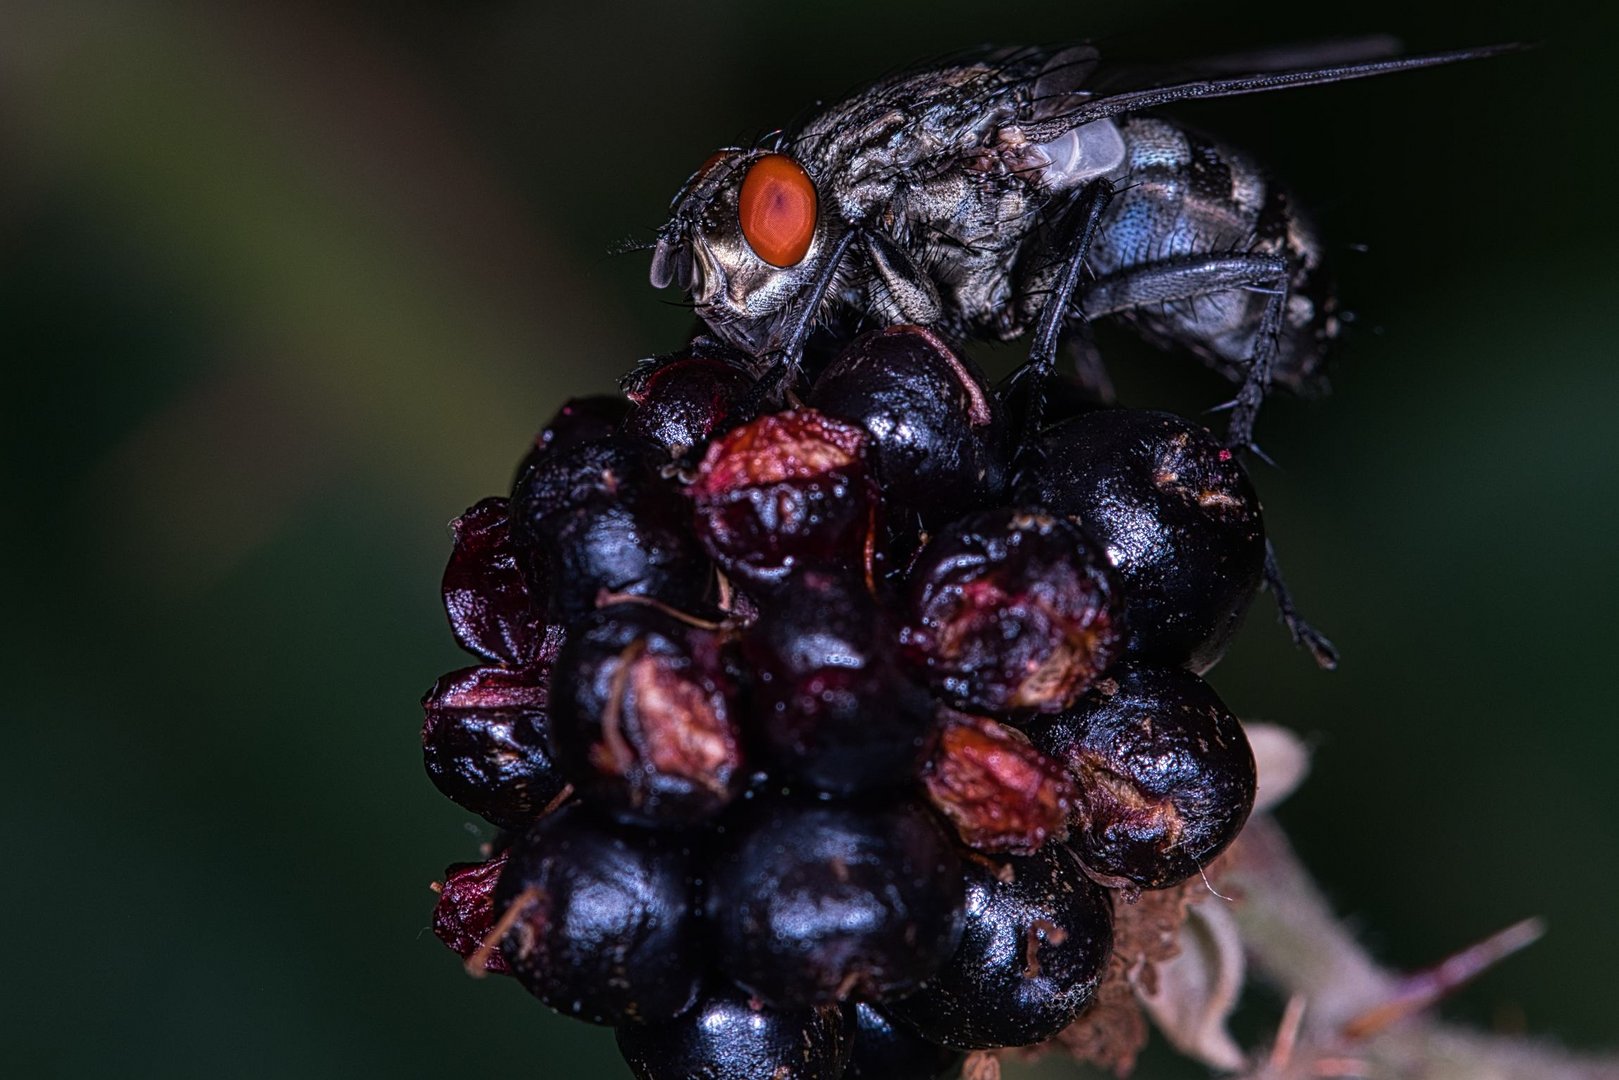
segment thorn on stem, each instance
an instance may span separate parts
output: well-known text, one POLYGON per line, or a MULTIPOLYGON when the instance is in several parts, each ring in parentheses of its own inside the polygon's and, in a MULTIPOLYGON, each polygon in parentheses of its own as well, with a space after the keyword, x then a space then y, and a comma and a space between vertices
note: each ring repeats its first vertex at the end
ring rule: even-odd
POLYGON ((1366 1038, 1409 1016, 1424 1010, 1506 958, 1538 940, 1544 934, 1544 923, 1539 918, 1529 918, 1512 925, 1426 969, 1406 975, 1401 979, 1393 997, 1351 1019, 1343 1028, 1344 1036, 1351 1039, 1366 1038))

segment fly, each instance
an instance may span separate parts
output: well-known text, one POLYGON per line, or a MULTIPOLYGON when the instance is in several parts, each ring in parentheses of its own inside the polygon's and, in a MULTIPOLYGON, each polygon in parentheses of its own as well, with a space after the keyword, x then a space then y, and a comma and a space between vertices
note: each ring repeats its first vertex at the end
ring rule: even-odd
MULTIPOLYGON (((1157 345, 1187 350, 1238 384, 1227 436, 1229 446, 1248 447, 1259 406, 1272 384, 1303 393, 1321 387, 1325 352, 1341 329, 1317 234, 1265 170, 1245 154, 1151 113, 1169 103, 1325 84, 1491 56, 1514 46, 1486 47, 1399 58, 1366 58, 1366 48, 1347 43, 1267 58, 1205 63, 1196 77, 1103 65, 1092 46, 1008 49, 883 80, 823 110, 769 148, 727 148, 713 155, 686 183, 659 233, 650 273, 654 287, 679 286, 717 336, 759 359, 764 392, 773 393, 793 374, 810 332, 842 308, 877 324, 917 323, 954 340, 1030 338, 1030 355, 1013 379, 1037 390, 1053 372, 1064 334, 1093 320, 1117 317, 1157 345)), ((1092 352, 1081 349, 1080 376, 1099 386, 1107 380, 1092 352)))

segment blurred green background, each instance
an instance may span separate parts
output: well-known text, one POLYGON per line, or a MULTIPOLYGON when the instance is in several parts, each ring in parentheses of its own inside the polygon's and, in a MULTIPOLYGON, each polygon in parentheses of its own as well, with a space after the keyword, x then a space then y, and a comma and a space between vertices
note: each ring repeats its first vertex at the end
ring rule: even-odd
MULTIPOLYGON (((1257 468, 1272 530, 1302 605, 1342 646, 1343 670, 1324 676, 1289 648, 1264 599, 1214 685, 1241 714, 1290 723, 1316 745, 1316 773, 1281 815, 1333 897, 1388 962, 1416 967, 1529 913, 1547 917, 1549 937, 1445 1006, 1454 1017, 1592 1048, 1615 1045, 1613 894, 1619 887, 1614 683, 1619 370, 1613 362, 1613 132, 1615 17, 1599 4, 1407 5, 964 3, 678 4, 8 3, 0 7, 0 314, 5 697, 0 815, 8 976, 0 992, 0 1057, 14 1076, 624 1076, 607 1033, 553 1017, 505 980, 471 981, 427 931, 432 881, 448 862, 472 857, 485 830, 435 794, 419 765, 417 697, 440 671, 461 665, 436 599, 450 517, 503 486, 530 433, 568 394, 609 389, 632 360, 676 345, 689 316, 645 285, 646 255, 608 256, 615 240, 647 237, 677 186, 714 146, 763 133, 889 66, 968 44, 1093 38, 1139 58, 1383 31, 1424 49, 1516 38, 1545 42, 1535 53, 1431 73, 1182 109, 1178 115, 1254 150, 1292 182, 1340 252, 1346 300, 1362 314, 1327 402, 1272 404, 1260 432, 1280 468, 1257 468)), ((1127 400, 1197 410, 1225 391, 1193 363, 1110 342, 1127 400)), ((1142 1076, 1199 1075, 1156 1053, 1142 1076)))

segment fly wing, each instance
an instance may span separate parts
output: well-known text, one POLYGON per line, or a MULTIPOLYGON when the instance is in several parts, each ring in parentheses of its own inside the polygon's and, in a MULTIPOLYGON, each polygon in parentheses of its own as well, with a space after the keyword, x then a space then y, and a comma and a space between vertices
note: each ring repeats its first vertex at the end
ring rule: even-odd
POLYGON ((1167 87, 1217 76, 1309 69, 1397 58, 1402 51, 1401 41, 1390 35, 1367 35, 1326 41, 1296 43, 1178 61, 1144 63, 1109 61, 1093 79, 1091 87, 1097 97, 1143 89, 1167 87))
POLYGON ((1275 54, 1246 54, 1179 67, 1103 69, 1058 65, 1065 52, 1055 54, 1035 82, 1035 90, 1019 125, 1031 142, 1047 143, 1086 123, 1126 113, 1141 111, 1185 100, 1220 98, 1339 82, 1484 58, 1521 49, 1516 43, 1404 57, 1380 56, 1389 39, 1358 39, 1348 42, 1288 50, 1275 54), (1298 66, 1290 66, 1302 56, 1306 61, 1298 66), (1365 48, 1372 56, 1354 50, 1365 48))

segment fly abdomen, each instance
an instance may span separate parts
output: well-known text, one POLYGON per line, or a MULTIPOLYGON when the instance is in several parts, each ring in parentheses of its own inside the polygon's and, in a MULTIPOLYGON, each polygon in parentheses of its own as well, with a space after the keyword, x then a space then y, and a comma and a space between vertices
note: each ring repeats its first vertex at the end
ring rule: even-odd
POLYGON ((1272 380, 1295 391, 1308 392, 1318 383, 1324 349, 1337 332, 1334 307, 1313 229, 1293 211, 1285 192, 1244 154, 1159 118, 1131 117, 1119 125, 1127 151, 1116 194, 1101 223, 1087 263, 1096 280, 1084 291, 1083 308, 1089 319, 1116 315, 1131 322, 1145 337, 1166 348, 1186 348, 1229 377, 1240 381, 1254 352, 1271 289, 1246 285, 1208 292, 1198 281, 1221 272, 1210 256, 1272 257, 1288 287, 1272 380), (1162 274, 1142 273, 1153 266, 1166 269, 1162 274))

